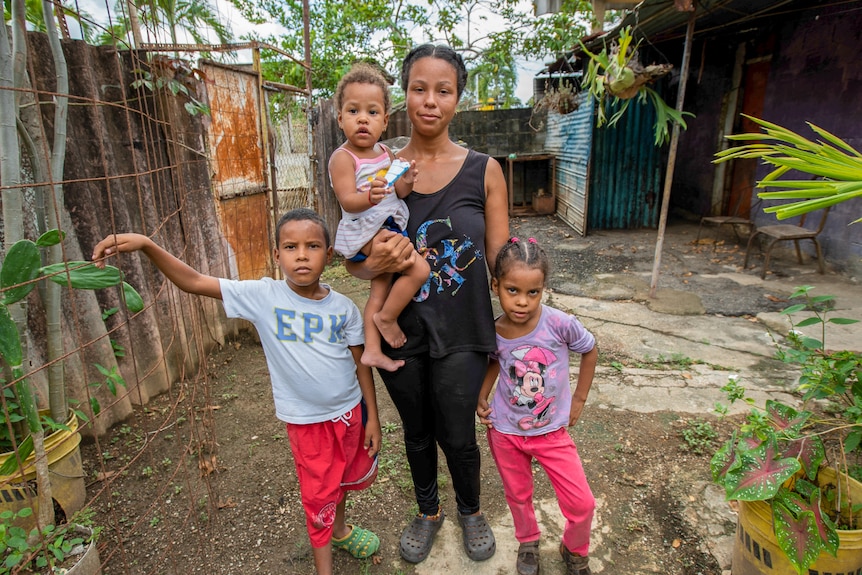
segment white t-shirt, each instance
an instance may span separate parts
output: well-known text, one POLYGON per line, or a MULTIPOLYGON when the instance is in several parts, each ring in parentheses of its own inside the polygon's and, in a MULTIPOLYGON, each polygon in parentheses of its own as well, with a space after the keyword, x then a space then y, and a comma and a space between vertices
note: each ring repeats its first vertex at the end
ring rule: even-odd
POLYGON ((321 300, 312 300, 298 295, 282 280, 263 278, 259 280, 236 280, 220 279, 224 308, 228 317, 246 319, 254 324, 260 336, 271 378, 274 402, 277 418, 287 423, 304 424, 322 422, 338 417, 354 407, 362 397, 356 372, 356 365, 348 346, 363 345, 364 339, 362 315, 352 300, 324 285, 330 293, 321 300))

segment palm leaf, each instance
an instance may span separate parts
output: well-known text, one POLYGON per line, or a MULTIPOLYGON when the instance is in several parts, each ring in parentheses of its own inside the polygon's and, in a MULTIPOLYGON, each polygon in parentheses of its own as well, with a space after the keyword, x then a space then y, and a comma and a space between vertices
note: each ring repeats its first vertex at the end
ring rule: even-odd
POLYGON ((713 162, 718 163, 736 159, 757 159, 776 168, 756 184, 758 188, 781 188, 757 193, 761 199, 786 199, 795 201, 788 204, 767 207, 764 211, 772 213, 780 220, 800 215, 847 201, 862 195, 862 153, 827 131, 813 124, 807 124, 823 141, 812 141, 788 129, 758 118, 744 116, 762 127, 764 133, 753 134, 749 133, 728 136, 729 140, 750 142, 715 153, 713 162), (785 180, 779 179, 792 170, 814 177, 808 182, 799 179, 785 180))

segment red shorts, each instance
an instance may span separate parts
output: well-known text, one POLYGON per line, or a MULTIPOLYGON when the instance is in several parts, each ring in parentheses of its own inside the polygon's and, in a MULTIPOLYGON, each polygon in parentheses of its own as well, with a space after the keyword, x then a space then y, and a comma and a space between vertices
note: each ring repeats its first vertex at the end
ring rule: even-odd
POLYGON ((340 417, 331 421, 309 424, 287 424, 286 428, 295 463, 303 507, 305 511, 307 528, 313 547, 319 548, 330 544, 336 507, 342 500, 346 491, 364 489, 372 484, 377 475, 377 457, 369 457, 364 447, 365 432, 362 402, 340 417))

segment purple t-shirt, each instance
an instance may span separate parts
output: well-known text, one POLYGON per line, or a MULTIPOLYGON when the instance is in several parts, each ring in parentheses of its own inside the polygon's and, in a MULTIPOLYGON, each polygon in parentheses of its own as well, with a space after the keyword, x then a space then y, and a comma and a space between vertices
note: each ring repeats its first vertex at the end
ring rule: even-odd
POLYGON ((500 374, 495 393, 490 406, 492 410, 490 417, 495 429, 502 433, 529 436, 543 435, 568 425, 572 393, 569 383, 569 351, 580 354, 587 353, 595 347, 595 338, 574 316, 542 304, 540 319, 535 329, 527 335, 511 340, 496 335, 496 350, 490 356, 500 363, 500 374))

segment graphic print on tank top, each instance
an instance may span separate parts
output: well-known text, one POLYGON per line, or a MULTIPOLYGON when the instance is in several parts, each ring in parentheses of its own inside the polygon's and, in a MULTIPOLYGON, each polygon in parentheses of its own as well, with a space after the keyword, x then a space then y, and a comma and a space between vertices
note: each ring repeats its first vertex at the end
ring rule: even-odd
POLYGON ((428 261, 431 269, 428 279, 413 299, 417 302, 422 302, 429 297, 432 287, 438 294, 448 292, 454 297, 467 280, 461 273, 472 265, 483 262, 484 258, 482 252, 478 247, 474 247, 474 243, 470 237, 465 235, 460 238, 445 238, 434 247, 428 247, 428 240, 429 230, 432 226, 441 225, 446 226, 451 232, 452 228, 450 218, 425 221, 417 230, 415 243, 417 252, 428 261))

